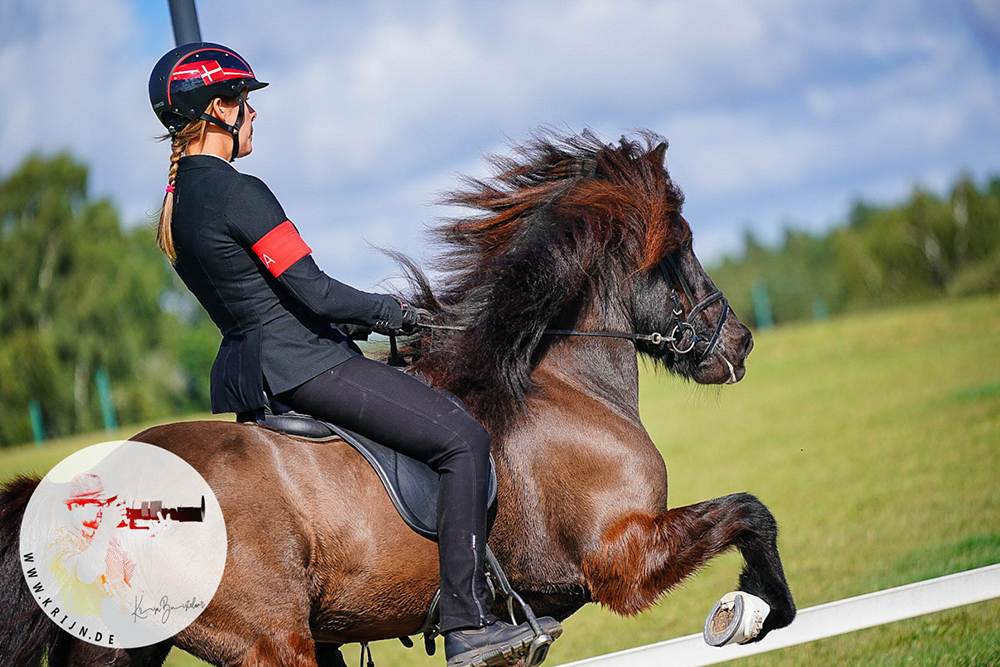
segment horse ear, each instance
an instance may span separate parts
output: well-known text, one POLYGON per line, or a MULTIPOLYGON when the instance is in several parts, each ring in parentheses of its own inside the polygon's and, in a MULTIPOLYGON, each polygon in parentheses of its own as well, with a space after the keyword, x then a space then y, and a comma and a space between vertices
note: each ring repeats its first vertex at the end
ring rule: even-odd
POLYGON ((668 145, 666 142, 661 142, 648 153, 648 159, 655 167, 660 168, 664 167, 665 161, 665 156, 668 145))

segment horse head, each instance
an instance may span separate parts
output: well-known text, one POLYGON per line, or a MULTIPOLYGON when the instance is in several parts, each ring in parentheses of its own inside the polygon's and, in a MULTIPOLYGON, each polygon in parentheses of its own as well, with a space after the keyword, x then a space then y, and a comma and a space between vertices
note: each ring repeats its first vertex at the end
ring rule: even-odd
POLYGON ((436 292, 410 262, 418 290, 409 300, 433 313, 436 329, 411 342, 416 361, 414 370, 461 397, 496 432, 515 414, 532 388, 532 372, 558 335, 615 335, 635 341, 638 350, 670 370, 701 383, 733 383, 744 377, 744 361, 752 345, 749 331, 735 317, 692 251, 690 227, 681 214, 683 196, 664 166, 666 142, 649 132, 608 145, 590 132, 567 137, 543 132, 507 157, 492 157, 495 175, 485 180, 467 179, 467 189, 449 195, 446 201, 480 214, 448 221, 434 231, 449 249, 436 268, 443 273, 442 287, 436 292))
POLYGON ((753 346, 751 332, 738 320, 693 251, 691 227, 681 214, 683 195, 670 178, 665 165, 666 142, 648 132, 638 141, 623 137, 619 145, 592 146, 589 153, 578 155, 579 164, 574 171, 582 174, 554 206, 558 215, 581 221, 589 234, 599 237, 592 262, 601 269, 590 268, 588 274, 606 283, 602 291, 608 293, 610 282, 625 307, 626 323, 612 315, 614 298, 600 298, 606 312, 587 325, 607 328, 615 323, 631 327, 639 336, 635 340, 639 351, 674 372, 704 384, 737 383, 745 374, 745 360, 753 346))

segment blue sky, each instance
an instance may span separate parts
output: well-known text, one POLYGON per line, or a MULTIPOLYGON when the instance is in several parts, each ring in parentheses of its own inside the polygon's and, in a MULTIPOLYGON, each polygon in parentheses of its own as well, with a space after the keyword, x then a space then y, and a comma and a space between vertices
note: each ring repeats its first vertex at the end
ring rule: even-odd
MULTIPOLYGON (((424 229, 447 211, 432 205, 437 193, 456 186, 458 173, 484 174, 483 154, 505 150, 542 124, 577 132, 587 126, 611 140, 632 128, 649 128, 669 139, 668 167, 686 194, 685 214, 693 226, 697 251, 707 261, 738 249, 747 228, 766 240, 777 239, 785 225, 820 231, 842 221, 856 198, 889 203, 902 199, 918 184, 941 191, 965 170, 980 180, 1000 172, 1000 4, 992 0, 925 1, 867 0, 704 0, 699 2, 620 0, 363 2, 304 0, 198 0, 202 38, 228 44, 246 57, 269 87, 253 97, 258 113, 254 153, 235 166, 268 182, 329 274, 369 290, 394 269, 367 244, 388 245, 424 258, 432 253, 424 229)), ((146 78, 157 57, 173 45, 166 0, 9 0, 0 9, 0 174, 10 173, 28 152, 68 149, 91 167, 91 191, 115 200, 127 224, 149 224, 163 193, 169 152, 146 98, 146 78)))

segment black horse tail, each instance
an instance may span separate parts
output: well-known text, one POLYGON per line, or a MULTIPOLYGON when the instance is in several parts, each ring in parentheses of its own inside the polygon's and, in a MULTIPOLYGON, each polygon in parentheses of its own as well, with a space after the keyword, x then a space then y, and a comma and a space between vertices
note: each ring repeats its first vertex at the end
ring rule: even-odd
POLYGON ((33 598, 22 571, 20 560, 20 527, 28 501, 41 479, 19 476, 6 483, 0 491, 0 665, 16 665, 20 667, 40 667, 60 632, 59 627, 47 617, 33 598))

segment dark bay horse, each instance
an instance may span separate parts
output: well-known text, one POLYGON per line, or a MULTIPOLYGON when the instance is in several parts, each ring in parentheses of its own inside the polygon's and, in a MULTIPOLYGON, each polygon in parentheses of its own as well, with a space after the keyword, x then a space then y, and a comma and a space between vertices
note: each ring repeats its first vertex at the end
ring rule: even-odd
MULTIPOLYGON (((753 496, 741 493, 678 508, 668 507, 666 468, 639 417, 637 351, 663 368, 700 383, 739 382, 752 345, 750 333, 735 317, 692 251, 690 226, 681 215, 682 196, 664 168, 665 143, 647 133, 606 144, 590 133, 567 137, 542 132, 507 158, 493 158, 496 175, 449 197, 450 202, 479 212, 444 224, 436 232, 445 245, 438 290, 404 257, 415 286, 409 300, 430 312, 432 326, 405 343, 411 372, 458 396, 491 432, 499 481, 498 512, 489 542, 513 584, 538 613, 564 618, 593 601, 624 615, 641 612, 715 556, 735 546, 746 560, 738 587, 765 600, 771 608, 760 637, 791 622, 796 612, 776 546, 777 528, 772 514, 753 496)), ((153 428, 132 438, 169 449, 188 461, 211 485, 225 513, 229 545, 227 565, 218 592, 198 619, 168 642, 142 649, 112 651, 74 640, 48 621, 31 599, 16 562, 16 525, 36 480, 9 483, 0 502, 0 565, 4 572, 2 657, 23 649, 22 664, 37 664, 48 646, 50 665, 159 666, 172 644, 217 665, 316 667, 327 663, 331 645, 404 636, 418 631, 438 583, 436 545, 404 526, 372 468, 353 449, 338 442, 314 443, 249 424, 192 421, 153 428)))

